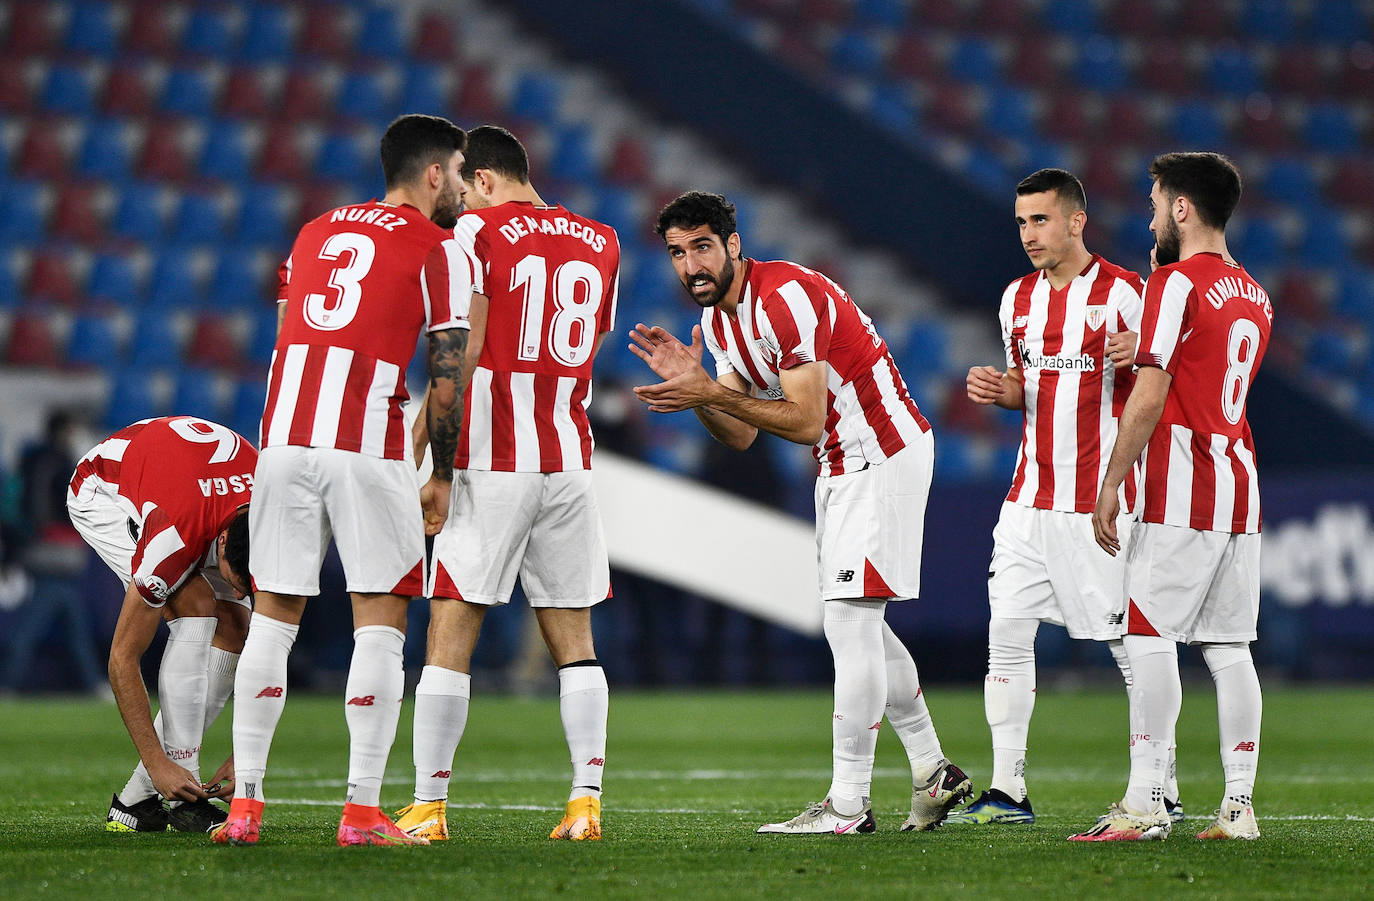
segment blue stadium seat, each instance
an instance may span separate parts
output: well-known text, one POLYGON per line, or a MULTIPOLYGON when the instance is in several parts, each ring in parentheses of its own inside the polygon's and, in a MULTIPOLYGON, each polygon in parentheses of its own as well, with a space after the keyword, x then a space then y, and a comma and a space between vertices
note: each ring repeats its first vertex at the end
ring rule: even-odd
POLYGON ((561 87, 557 78, 551 74, 535 71, 522 74, 517 81, 507 106, 512 115, 519 118, 537 122, 550 123, 558 121, 561 96, 561 87))
POLYGON ((227 425, 257 445, 260 439, 260 425, 265 403, 267 387, 265 377, 261 380, 242 380, 234 386, 227 425))
POLYGON ((120 192, 110 224, 111 229, 120 237, 151 243, 160 240, 164 233, 164 210, 162 189, 156 184, 145 182, 127 184, 120 192))
POLYGON ((160 108, 167 112, 198 118, 208 118, 214 114, 215 86, 209 72, 194 66, 183 65, 175 68, 168 74, 160 101, 160 108))
POLYGON ((849 28, 840 33, 831 48, 830 59, 832 67, 840 73, 867 76, 874 76, 880 71, 883 61, 883 54, 874 34, 867 29, 849 28))
POLYGON ((436 115, 449 116, 452 106, 450 100, 452 84, 444 68, 438 65, 427 63, 418 63, 407 66, 399 104, 400 110, 436 115))
POLYGON ((20 300, 21 268, 19 255, 11 252, 5 252, 0 248, 0 311, 10 311, 19 305, 20 300))
POLYGON ((1264 179, 1265 188, 1268 194, 1275 199, 1300 207, 1309 205, 1319 194, 1311 169, 1304 161, 1293 158, 1282 158, 1274 161, 1264 179))
POLYGON ((188 246, 175 246, 164 249, 154 262, 148 284, 146 306, 163 310, 188 309, 200 306, 203 299, 203 279, 198 273, 193 250, 188 246))
POLYGON ((624 246, 630 242, 630 238, 638 233, 648 231, 649 225, 640 213, 637 204, 637 192, 630 188, 614 186, 602 186, 588 185, 596 200, 594 210, 587 215, 609 225, 617 231, 622 245, 622 269, 625 264, 625 260, 634 253, 624 246))
POLYGON ((1242 5, 1240 20, 1243 30, 1250 36, 1270 43, 1283 44, 1292 41, 1295 35, 1295 22, 1293 14, 1292 3, 1287 0, 1250 0, 1242 5))
POLYGON ((1020 141, 1024 150, 1024 169, 1029 172, 1044 168, 1073 169, 1073 159, 1065 146, 1058 142, 1032 138, 1020 141))
POLYGON ((1126 89, 1130 83, 1130 73, 1119 42, 1102 35, 1092 35, 1084 44, 1075 69, 1081 88, 1106 93, 1114 93, 1126 89))
MULTIPOLYGON (((270 362, 276 339, 276 304, 272 303, 255 312, 247 349, 248 361, 265 368, 270 362)), ((257 403, 257 413, 260 414, 262 409, 262 396, 257 403)))
POLYGON ((171 413, 161 401, 158 383, 161 377, 158 372, 135 366, 126 366, 116 369, 113 375, 113 382, 105 414, 105 426, 113 430, 143 419, 171 413))
POLYGON ((1220 149, 1227 141, 1226 129, 1222 119, 1214 105, 1206 100, 1192 100, 1177 104, 1174 108, 1174 118, 1172 130, 1176 138, 1190 149, 1220 149))
POLYGON ((242 60, 258 63, 278 62, 283 63, 288 62, 291 56, 293 39, 290 12, 286 5, 259 3, 249 7, 239 55, 242 60))
POLYGON ((316 164, 317 173, 321 179, 344 181, 351 181, 360 179, 370 174, 369 169, 372 159, 370 151, 364 149, 358 136, 352 132, 335 132, 326 136, 322 142, 316 164))
POLYGON ((937 481, 967 481, 976 477, 981 469, 973 439, 957 431, 946 429, 940 431, 936 444, 934 476, 937 481))
POLYGON ((397 11, 388 6, 371 6, 365 10, 359 30, 355 48, 358 53, 384 60, 392 61, 406 58, 407 43, 397 11))
POLYGON ((1154 239, 1147 227, 1148 222, 1139 216, 1125 216, 1114 233, 1114 246, 1120 256, 1113 259, 1121 265, 1147 271, 1149 255, 1154 246, 1154 239))
POLYGON ((138 313, 125 350, 125 361, 131 367, 150 369, 177 368, 181 363, 185 339, 183 332, 177 326, 176 317, 171 315, 165 310, 146 308, 138 313))
POLYGON ((220 391, 220 377, 208 370, 197 368, 186 368, 178 374, 172 400, 171 409, 175 414, 187 414, 217 422, 223 421, 227 406, 220 391))
POLYGON ((108 313, 86 313, 75 317, 67 342, 66 360, 69 365, 85 367, 106 367, 118 359, 121 349, 120 333, 115 316, 108 313))
POLYGON ((180 40, 181 51, 191 57, 225 59, 237 42, 237 34, 234 25, 236 19, 233 7, 227 4, 223 5, 197 4, 193 8, 180 40))
POLYGON ((1251 269, 1264 265, 1270 265, 1275 261, 1283 258, 1286 252, 1282 232, 1273 220, 1266 218, 1248 218, 1243 223, 1237 223, 1241 227, 1228 229, 1228 243, 1239 262, 1251 269))
POLYGON ((1210 86, 1216 91, 1239 97, 1244 97, 1262 88, 1261 78, 1252 54, 1238 45, 1223 44, 1213 49, 1207 73, 1210 86))
POLYGON ((918 137, 918 125, 919 119, 911 90, 904 84, 884 80, 875 85, 870 100, 868 111, 871 118, 894 133, 911 138, 918 137))
POLYGON ((130 177, 134 162, 132 149, 124 134, 124 124, 120 119, 98 118, 88 121, 88 126, 77 156, 76 167, 80 175, 114 181, 122 181, 130 177))
POLYGON ((365 120, 381 125, 391 118, 394 111, 391 86, 387 77, 383 72, 364 69, 355 69, 344 74, 336 100, 336 107, 341 117, 365 120))
POLYGON ((897 360, 898 368, 912 375, 919 373, 937 372, 948 368, 951 339, 947 329, 940 320, 933 318, 915 320, 906 331, 901 356, 897 360))
POLYGON ((225 230, 225 211, 223 202, 216 194, 194 191, 188 191, 182 195, 179 211, 176 218, 175 236, 179 241, 187 243, 209 243, 221 240, 225 230))
POLYGON ((1098 6, 1090 0, 1052 0, 1043 10, 1043 23, 1047 32, 1063 36, 1084 38, 1099 31, 1098 6))
POLYGON ((901 0, 858 0, 854 5, 854 14, 857 21, 895 30, 900 29, 906 24, 909 5, 901 0))
POLYGON ((11 244, 32 244, 40 242, 46 236, 46 213, 44 209, 44 189, 40 183, 28 180, 15 180, 8 183, 0 193, 0 246, 11 244))
POLYGON ((598 166, 593 149, 591 130, 584 125, 572 125, 555 130, 554 150, 547 162, 549 173, 554 177, 568 182, 583 183, 597 179, 598 166))
POLYGON ((95 258, 87 281, 86 294, 93 299, 114 301, 123 305, 134 305, 141 299, 143 291, 137 266, 127 255, 112 253, 102 253, 95 258))
POLYGON ((1015 88, 997 87, 991 90, 983 118, 983 127, 990 134, 1002 136, 1014 141, 1020 141, 1033 137, 1038 133, 1029 92, 1015 88))
POLYGON ((270 245, 284 257, 288 251, 291 241, 288 232, 288 217, 290 213, 290 201, 286 189, 270 183, 249 183, 242 191, 236 232, 237 240, 242 243, 270 245))
POLYGON ((1367 323, 1374 324, 1374 272, 1357 266, 1342 267, 1339 275, 1334 308, 1338 314, 1367 323))
POLYGON ((249 309, 258 309, 275 301, 275 289, 268 289, 258 252, 248 246, 232 246, 221 251, 209 287, 211 306, 218 310, 249 309))
POLYGON ((1322 267, 1336 267, 1349 260, 1349 239, 1342 225, 1340 213, 1332 208, 1317 204, 1312 206, 1305 222, 1305 231, 1299 247, 1299 253, 1305 264, 1322 267))
POLYGON ((1004 162, 995 154, 979 146, 972 146, 963 164, 963 171, 966 176, 989 193, 996 194, 1004 193, 1009 187, 1014 186, 1015 180, 1010 174, 1004 162))
POLYGON ((113 4, 101 2, 78 2, 72 6, 66 32, 65 47, 70 51, 106 57, 113 56, 119 44, 119 38, 115 15, 116 10, 113 4))
POLYGON ((1349 110, 1343 105, 1333 102, 1324 102, 1310 106, 1303 134, 1304 138, 1313 149, 1337 154, 1352 153, 1360 148, 1360 140, 1358 128, 1349 110))
POLYGON ((203 146, 199 166, 200 173, 207 178, 235 182, 247 178, 252 169, 253 143, 250 125, 234 120, 215 120, 210 128, 203 146))
POLYGON ((975 36, 968 36, 955 45, 947 64, 950 73, 961 80, 970 81, 985 85, 996 84, 1000 79, 1000 64, 995 48, 988 40, 975 36))
POLYGON ((1308 367, 1316 372, 1331 376, 1349 375, 1352 371, 1356 371, 1362 362, 1358 342, 1352 339, 1348 326, 1327 326, 1317 330, 1308 344, 1306 358, 1308 367))
POLYGON ((50 112, 78 115, 90 114, 93 110, 95 92, 90 78, 82 66, 70 64, 54 64, 49 70, 40 97, 40 105, 50 112))
POLYGON ((1358 41, 1371 41, 1371 26, 1360 4, 1342 0, 1318 0, 1305 29, 1307 35, 1318 40, 1335 42, 1348 45, 1358 41))

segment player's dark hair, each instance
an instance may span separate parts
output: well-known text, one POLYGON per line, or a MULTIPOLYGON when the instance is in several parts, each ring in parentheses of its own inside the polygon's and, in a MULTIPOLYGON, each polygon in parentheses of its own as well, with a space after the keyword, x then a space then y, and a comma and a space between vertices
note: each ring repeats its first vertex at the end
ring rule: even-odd
POLYGON ((494 125, 482 125, 469 131, 464 163, 461 170, 464 181, 473 182, 477 169, 486 169, 522 184, 529 184, 530 168, 527 153, 520 141, 507 129, 494 125))
POLYGON ((380 153, 386 187, 390 188, 413 181, 431 165, 438 163, 443 165, 454 152, 463 150, 466 143, 466 132, 448 120, 437 116, 418 114, 408 114, 398 118, 389 125, 381 140, 380 153))
POLYGON ((240 512, 231 522, 228 527, 224 552, 224 558, 231 571, 247 586, 251 586, 249 559, 249 517, 247 509, 240 512))
POLYGON ((720 194, 698 191, 689 191, 680 195, 663 207, 659 213, 655 227, 656 234, 663 238, 669 228, 692 229, 705 225, 724 242, 737 231, 736 206, 720 194))
POLYGON ((1186 197, 1198 211, 1203 224, 1216 229, 1224 229, 1239 201, 1242 191, 1241 175, 1233 162, 1223 154, 1212 152, 1174 152, 1156 156, 1149 168, 1150 176, 1159 182, 1162 192, 1171 199, 1181 196, 1186 197))
POLYGON ((1086 195, 1081 182, 1075 175, 1066 170, 1058 168, 1043 168, 1032 173, 1019 182, 1016 188, 1017 196, 1036 194, 1052 191, 1056 193, 1061 201, 1069 203, 1075 211, 1080 210, 1086 211, 1086 195))

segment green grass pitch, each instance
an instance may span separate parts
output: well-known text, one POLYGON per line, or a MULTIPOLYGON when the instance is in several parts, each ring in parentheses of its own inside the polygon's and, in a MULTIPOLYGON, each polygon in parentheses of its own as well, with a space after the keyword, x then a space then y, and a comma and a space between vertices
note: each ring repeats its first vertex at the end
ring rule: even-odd
MULTIPOLYGON (((612 693, 602 843, 553 842, 545 837, 559 819, 569 774, 556 700, 477 696, 457 758, 450 805, 451 841, 426 848, 338 849, 333 844, 348 759, 341 698, 291 696, 271 753, 262 844, 253 848, 220 847, 195 834, 111 835, 102 831, 107 799, 126 780, 133 753, 112 704, 58 699, 0 701, 0 894, 7 898, 388 898, 873 898, 1352 898, 1369 894, 1374 877, 1374 777, 1370 719, 1374 689, 1271 688, 1266 693, 1265 725, 1256 806, 1264 836, 1255 843, 1194 841, 1221 794, 1213 693, 1202 684, 1187 689, 1180 727, 1180 782, 1189 817, 1164 844, 1082 845, 1065 841, 1123 793, 1127 769, 1125 700, 1117 691, 1041 692, 1030 737, 1030 786, 1039 819, 1032 827, 954 827, 920 835, 897 831, 910 799, 906 757, 889 729, 880 739, 873 792, 879 830, 874 836, 757 837, 757 824, 790 816, 825 792, 829 778, 829 697, 825 692, 612 693)), ((991 760, 979 691, 931 686, 928 696, 946 753, 985 788, 991 760)), ((406 703, 382 799, 394 808, 410 800, 410 703, 406 703)), ((205 758, 211 772, 230 744, 227 712, 208 737, 205 758)))

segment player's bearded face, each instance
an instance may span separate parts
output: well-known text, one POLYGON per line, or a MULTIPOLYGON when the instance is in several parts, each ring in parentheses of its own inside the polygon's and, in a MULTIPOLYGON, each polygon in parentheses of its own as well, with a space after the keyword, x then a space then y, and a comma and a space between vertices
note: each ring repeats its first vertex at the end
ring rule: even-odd
POLYGON ((455 182, 446 175, 443 187, 436 198, 434 210, 431 219, 435 224, 444 229, 449 229, 454 227, 462 207, 462 199, 455 182))
POLYGON ((1161 228, 1156 229, 1155 234, 1156 243, 1155 252, 1156 265, 1163 266, 1178 262, 1180 257, 1181 234, 1178 224, 1171 215, 1167 215, 1161 228))
POLYGON ((698 305, 704 308, 719 304, 731 287, 735 273, 735 267, 727 252, 719 269, 714 271, 704 268, 683 276, 683 283, 689 294, 698 305), (710 292, 700 293, 708 286, 712 286, 710 292))

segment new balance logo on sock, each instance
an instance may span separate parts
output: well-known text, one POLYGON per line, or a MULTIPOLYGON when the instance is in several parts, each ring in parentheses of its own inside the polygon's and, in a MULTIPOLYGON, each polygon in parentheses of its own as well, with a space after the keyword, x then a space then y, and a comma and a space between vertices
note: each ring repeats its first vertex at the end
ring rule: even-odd
POLYGON ((604 757, 593 757, 587 761, 586 765, 593 766, 604 766, 604 757))
POLYGON ((1255 752, 1255 742, 1251 741, 1244 741, 1237 744, 1233 751, 1255 752))
POLYGON ((451 778, 451 770, 439 770, 432 774, 430 778, 451 778))
POLYGON ((254 698, 262 698, 267 697, 274 698, 278 698, 282 697, 284 691, 283 687, 269 686, 262 689, 254 698))
POLYGON ((375 695, 367 695, 352 698, 347 702, 347 706, 374 706, 375 695))

